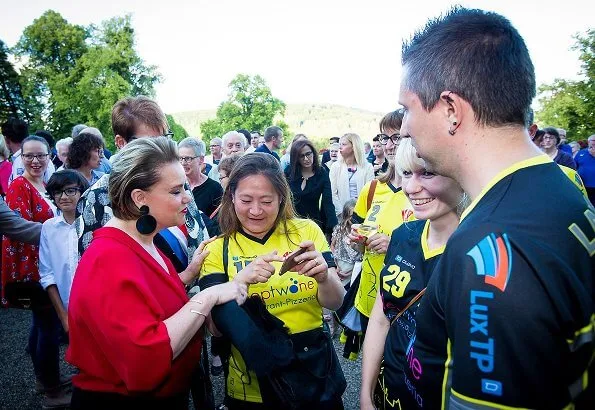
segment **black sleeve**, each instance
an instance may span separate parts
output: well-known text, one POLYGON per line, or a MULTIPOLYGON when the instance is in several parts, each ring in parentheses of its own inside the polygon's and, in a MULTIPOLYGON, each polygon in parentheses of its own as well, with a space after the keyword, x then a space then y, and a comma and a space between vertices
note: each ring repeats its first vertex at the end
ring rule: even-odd
POLYGON ((330 180, 328 174, 323 170, 321 170, 322 180, 323 178, 323 184, 321 210, 324 214, 325 226, 325 233, 331 233, 338 222, 333 203, 332 198, 332 194, 330 180))

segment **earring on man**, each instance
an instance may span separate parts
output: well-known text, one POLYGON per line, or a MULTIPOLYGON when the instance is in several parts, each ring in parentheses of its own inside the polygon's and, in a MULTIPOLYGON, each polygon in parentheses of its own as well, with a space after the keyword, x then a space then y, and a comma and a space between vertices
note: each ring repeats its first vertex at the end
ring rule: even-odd
MULTIPOLYGON (((456 129, 453 130, 452 127, 449 127, 448 132, 451 136, 455 135, 456 131, 456 129)), ((452 124, 452 126, 456 126, 458 123, 457 121, 453 121, 452 124)))
POLYGON ((144 205, 139 208, 141 215, 136 222, 136 227, 137 231, 143 235, 148 235, 152 233, 156 230, 157 225, 157 221, 153 216, 149 214, 149 207, 146 205, 144 205))

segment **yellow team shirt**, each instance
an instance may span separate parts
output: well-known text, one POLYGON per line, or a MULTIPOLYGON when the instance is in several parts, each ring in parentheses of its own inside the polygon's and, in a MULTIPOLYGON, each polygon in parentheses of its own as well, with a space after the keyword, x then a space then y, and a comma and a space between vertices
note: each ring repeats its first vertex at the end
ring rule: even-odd
MULTIPOLYGON (((396 188, 390 184, 378 182, 374 194, 371 206, 367 209, 368 194, 371 182, 366 184, 359 195, 354 211, 357 219, 363 219, 365 224, 378 224, 378 233, 383 233, 390 237, 394 229, 398 228, 403 222, 413 219, 413 213, 407 198, 400 188, 396 188)), ((384 254, 371 253, 366 249, 362 262, 361 278, 354 305, 358 311, 369 318, 377 295, 380 273, 384 265, 384 254)))
MULTIPOLYGON (((318 286, 316 280, 293 272, 288 272, 281 276, 277 274, 282 262, 272 262, 276 269, 276 273, 272 275, 266 283, 253 284, 249 286, 248 296, 259 296, 264 302, 268 311, 282 321, 292 334, 298 333, 322 327, 322 308, 317 298, 318 286)), ((240 232, 229 238, 227 270, 230 281, 243 268, 258 257, 276 250, 278 254, 284 256, 298 249, 301 242, 308 240, 313 241, 317 250, 321 252, 330 252, 328 244, 319 226, 311 220, 296 219, 287 222, 289 235, 285 234, 281 225, 267 235, 262 240, 240 232)), ((232 345, 227 386, 227 394, 232 398, 245 401, 263 403, 256 375, 247 369, 239 351, 232 345)), ((201 276, 224 273, 223 260, 223 237, 205 246, 210 252, 203 264, 201 271, 201 276)))

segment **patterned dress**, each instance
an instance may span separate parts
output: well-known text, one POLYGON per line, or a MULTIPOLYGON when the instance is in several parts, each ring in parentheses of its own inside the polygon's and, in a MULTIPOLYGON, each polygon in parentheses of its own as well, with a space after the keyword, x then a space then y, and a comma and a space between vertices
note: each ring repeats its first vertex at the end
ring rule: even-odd
MULTIPOLYGON (((39 260, 39 247, 35 245, 31 245, 15 241, 3 236, 2 245, 2 305, 8 304, 4 298, 4 293, 5 284, 10 282, 25 281, 39 281, 38 258, 39 260)), ((15 179, 9 187, 6 197, 6 202, 10 208, 26 220, 38 222, 42 223, 50 218, 54 217, 54 211, 48 202, 38 190, 24 177, 20 176, 15 179)))

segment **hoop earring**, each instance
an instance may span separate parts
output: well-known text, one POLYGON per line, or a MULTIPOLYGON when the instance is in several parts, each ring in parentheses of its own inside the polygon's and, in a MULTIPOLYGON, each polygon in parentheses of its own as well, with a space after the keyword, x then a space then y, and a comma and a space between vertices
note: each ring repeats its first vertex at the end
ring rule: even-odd
POLYGON ((153 233, 156 229, 157 225, 157 221, 153 216, 149 214, 149 206, 144 205, 139 208, 141 215, 136 222, 136 227, 137 231, 143 235, 149 235, 153 233))

